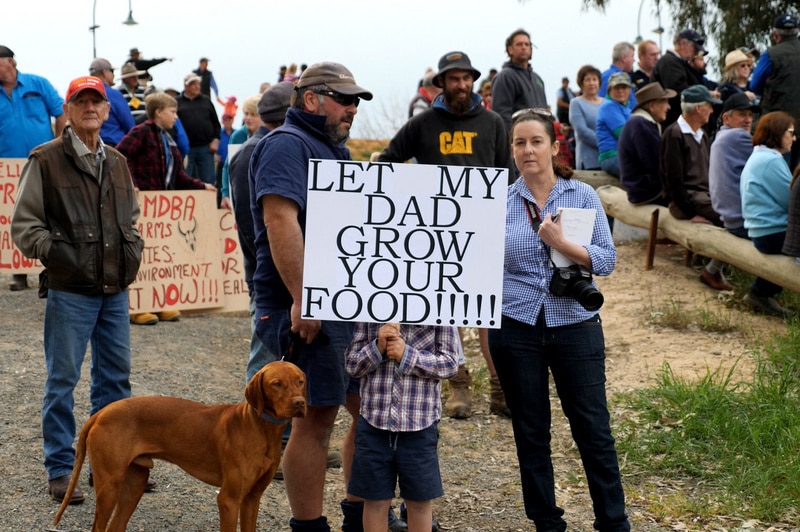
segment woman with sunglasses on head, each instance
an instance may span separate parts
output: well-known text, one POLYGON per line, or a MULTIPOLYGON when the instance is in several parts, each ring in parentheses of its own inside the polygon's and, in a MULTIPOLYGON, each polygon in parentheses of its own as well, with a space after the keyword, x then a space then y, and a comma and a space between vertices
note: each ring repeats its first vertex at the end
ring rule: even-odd
POLYGON ((564 509, 556 505, 550 442, 551 420, 549 378, 551 372, 582 460, 596 516, 594 527, 601 531, 629 531, 630 527, 625 511, 624 496, 605 393, 605 359, 603 331, 597 310, 603 301, 588 273, 607 276, 615 268, 616 252, 599 197, 590 186, 570 178, 573 172, 557 159, 558 149, 552 116, 546 110, 528 109, 514 113, 510 135, 512 155, 522 175, 508 188, 502 315, 501 328, 489 330, 489 345, 512 418, 526 514, 535 524, 537 531, 565 531, 564 509), (592 209, 596 211, 590 244, 583 246, 567 241, 562 230, 562 220, 554 219, 563 208, 592 209), (578 266, 569 269, 583 274, 579 282, 554 282, 558 276, 551 259, 551 250, 556 250, 578 266))

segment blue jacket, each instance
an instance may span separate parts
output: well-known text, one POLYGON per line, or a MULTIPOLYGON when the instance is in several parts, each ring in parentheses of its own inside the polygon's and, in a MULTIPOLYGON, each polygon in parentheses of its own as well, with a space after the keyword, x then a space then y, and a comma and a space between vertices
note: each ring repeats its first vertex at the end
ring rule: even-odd
POLYGON ((128 104, 123 94, 104 83, 110 107, 108 119, 102 125, 100 131, 100 135, 104 143, 116 146, 122 139, 136 124, 128 104))
POLYGON ((755 147, 742 172, 740 187, 744 225, 750 237, 755 238, 787 231, 791 175, 786 161, 778 151, 760 145, 755 147))
POLYGON ((598 112, 596 128, 595 130, 598 144, 599 160, 601 162, 606 159, 617 155, 617 147, 619 137, 625 124, 631 116, 631 109, 609 98, 601 104, 598 112))

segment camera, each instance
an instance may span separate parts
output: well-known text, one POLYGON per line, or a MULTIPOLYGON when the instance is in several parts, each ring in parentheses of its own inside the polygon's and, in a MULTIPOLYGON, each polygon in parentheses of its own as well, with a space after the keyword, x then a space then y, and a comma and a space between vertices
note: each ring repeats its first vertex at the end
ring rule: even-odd
POLYGON ((560 296, 572 297, 584 308, 589 311, 596 311, 604 304, 604 298, 601 292, 596 289, 591 283, 592 277, 591 273, 578 265, 572 265, 567 267, 556 267, 553 274, 550 284, 549 289, 553 295, 560 296))

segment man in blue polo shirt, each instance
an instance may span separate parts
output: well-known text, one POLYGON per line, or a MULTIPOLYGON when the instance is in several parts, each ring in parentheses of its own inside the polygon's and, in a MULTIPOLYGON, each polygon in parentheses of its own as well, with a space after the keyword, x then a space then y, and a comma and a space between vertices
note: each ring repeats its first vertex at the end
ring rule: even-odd
MULTIPOLYGON (((66 122, 62 107, 64 102, 50 82, 41 76, 18 72, 13 50, 0 44, 0 83, 3 89, 0 93, 0 157, 15 158, 27 158, 30 151, 35 147, 61 135, 66 122), (55 117, 55 129, 51 122, 51 117, 55 117)), ((14 291, 27 289, 27 276, 23 274, 15 274, 9 288, 14 291)))

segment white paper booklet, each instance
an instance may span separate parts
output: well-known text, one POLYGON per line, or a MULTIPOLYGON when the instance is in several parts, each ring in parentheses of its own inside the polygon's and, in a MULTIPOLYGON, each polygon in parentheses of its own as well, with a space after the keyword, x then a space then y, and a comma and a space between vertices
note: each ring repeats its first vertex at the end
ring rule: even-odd
MULTIPOLYGON (((571 242, 581 245, 587 245, 591 243, 596 213, 595 209, 567 208, 562 208, 560 212, 559 224, 561 225, 564 237, 571 242)), ((552 259, 556 267, 566 267, 575 263, 556 250, 554 248, 551 252, 552 259)))

